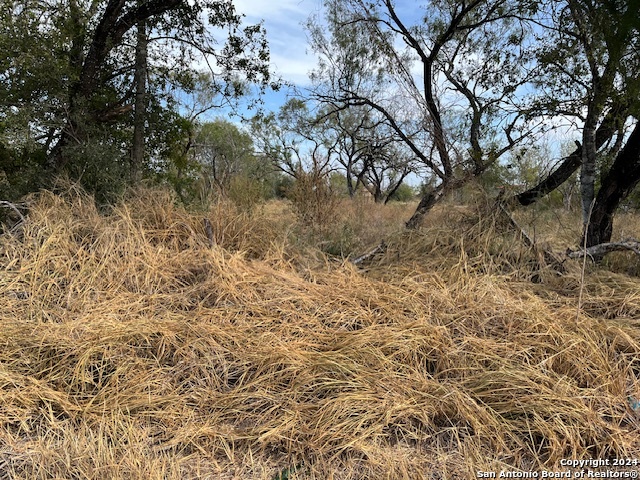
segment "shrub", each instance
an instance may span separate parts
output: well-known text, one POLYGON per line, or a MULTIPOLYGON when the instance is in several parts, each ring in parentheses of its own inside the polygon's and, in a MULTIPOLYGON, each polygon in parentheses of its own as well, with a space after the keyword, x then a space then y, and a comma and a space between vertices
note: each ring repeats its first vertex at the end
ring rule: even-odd
POLYGON ((292 201, 294 208, 302 223, 308 226, 320 227, 329 223, 335 216, 336 209, 339 199, 333 190, 327 177, 319 172, 306 172, 300 171, 295 181, 287 193, 287 197, 292 201))
POLYGON ((390 199, 391 201, 408 202, 413 200, 415 196, 415 192, 414 188, 409 185, 402 183, 398 188, 391 196, 390 199))

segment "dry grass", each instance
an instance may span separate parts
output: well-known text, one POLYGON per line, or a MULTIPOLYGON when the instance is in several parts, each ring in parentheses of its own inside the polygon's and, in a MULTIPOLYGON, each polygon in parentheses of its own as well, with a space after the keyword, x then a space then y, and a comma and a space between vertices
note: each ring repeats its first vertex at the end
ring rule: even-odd
MULTIPOLYGON (((331 214, 326 213, 322 216, 321 221, 309 223, 303 220, 297 223, 292 230, 297 242, 307 246, 311 246, 325 254, 343 259, 352 256, 361 254, 365 250, 380 243, 381 239, 397 233, 404 229, 405 222, 409 219, 415 208, 416 203, 406 203, 392 202, 386 205, 376 204, 369 198, 357 197, 353 199, 333 198, 331 206, 331 214)), ((286 210, 291 212, 291 207, 284 203, 286 210)), ((283 203, 274 202, 282 208, 283 203)), ((293 225, 295 221, 291 221, 288 225, 293 225)))
MULTIPOLYGON (((64 198, 45 193, 35 201, 23 231, 1 238, 0 256, 0 478, 179 479, 379 479, 475 478, 475 471, 559 469, 559 459, 640 457, 640 415, 630 407, 629 397, 640 398, 640 287, 637 279, 598 270, 587 274, 582 312, 576 316, 580 271, 569 264, 562 277, 540 263, 537 253, 525 248, 497 219, 479 217, 475 207, 442 208, 434 212, 421 234, 395 234, 385 255, 360 272, 348 264, 322 261, 322 255, 297 239, 295 219, 281 203, 250 214, 220 203, 206 213, 213 227, 215 244, 211 248, 200 215, 186 213, 161 192, 143 192, 101 216, 84 195, 72 192, 64 198)), ((352 226, 362 244, 374 237, 368 210, 352 207, 363 215, 361 226, 352 226)), ((380 220, 392 232, 401 212, 381 209, 380 220)))
MULTIPOLYGON (((576 211, 567 211, 563 209, 553 209, 543 205, 536 205, 529 207, 519 208, 516 213, 516 217, 522 226, 536 241, 549 246, 555 250, 564 251, 569 247, 573 249, 578 249, 582 231, 582 225, 580 213, 576 211)), ((640 277, 640 258, 632 252, 616 252, 606 256, 602 265, 608 270, 640 277)), ((612 241, 622 241, 631 238, 640 240, 640 217, 637 213, 621 212, 615 216, 612 241)))

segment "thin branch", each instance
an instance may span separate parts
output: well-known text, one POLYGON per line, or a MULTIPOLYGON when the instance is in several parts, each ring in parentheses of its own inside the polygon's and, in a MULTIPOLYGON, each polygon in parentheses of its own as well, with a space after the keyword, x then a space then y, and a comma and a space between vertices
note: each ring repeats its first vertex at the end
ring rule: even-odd
POLYGON ((10 209, 17 214, 20 218, 20 222, 22 223, 26 221, 26 220, 23 214, 21 213, 16 205, 8 201, 0 201, 0 206, 5 207, 10 209))

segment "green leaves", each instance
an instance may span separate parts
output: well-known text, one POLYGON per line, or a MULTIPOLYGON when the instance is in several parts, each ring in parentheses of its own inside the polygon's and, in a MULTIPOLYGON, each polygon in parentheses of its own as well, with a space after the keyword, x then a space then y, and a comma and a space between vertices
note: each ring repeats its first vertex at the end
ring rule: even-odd
MULTIPOLYGON (((276 84, 269 69, 269 52, 263 25, 242 25, 242 15, 237 12, 231 0, 162 1, 158 0, 71 0, 65 2, 0 1, 0 3, 0 48, 4 54, 0 58, 0 121, 10 122, 13 128, 0 134, 0 140, 16 158, 25 138, 34 144, 28 148, 45 152, 56 169, 88 180, 86 163, 100 163, 82 156, 104 151, 99 170, 121 171, 128 160, 131 140, 134 52, 136 24, 144 20, 150 28, 148 55, 148 93, 151 106, 147 121, 149 153, 156 167, 180 150, 173 134, 177 112, 194 118, 215 106, 223 104, 234 105, 254 84, 260 92, 276 84), (193 100, 193 104, 185 106, 184 99, 193 100), (203 64, 209 70, 202 76, 203 64)), ((98 185, 84 184, 90 192, 98 185)), ((14 178, 13 172, 4 172, 9 178, 14 178)))

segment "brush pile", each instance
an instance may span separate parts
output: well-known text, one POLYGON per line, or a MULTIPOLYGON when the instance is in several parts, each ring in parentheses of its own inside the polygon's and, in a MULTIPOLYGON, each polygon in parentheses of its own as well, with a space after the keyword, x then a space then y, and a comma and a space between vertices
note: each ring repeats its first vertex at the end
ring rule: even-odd
POLYGON ((176 207, 167 193, 144 192, 100 215, 90 198, 75 192, 62 197, 46 193, 35 199, 23 229, 0 239, 0 478, 23 479, 370 479, 476 478, 476 472, 565 470, 560 459, 640 458, 640 346, 640 281, 595 270, 584 278, 570 268, 562 275, 544 268, 538 257, 492 223, 471 221, 472 214, 447 215, 436 212, 421 234, 395 236, 385 254, 360 271, 348 263, 322 262, 294 246, 284 220, 219 204, 200 216, 176 207), (211 222, 208 235, 202 216, 211 222), (578 310, 581 281, 584 295, 578 310))

